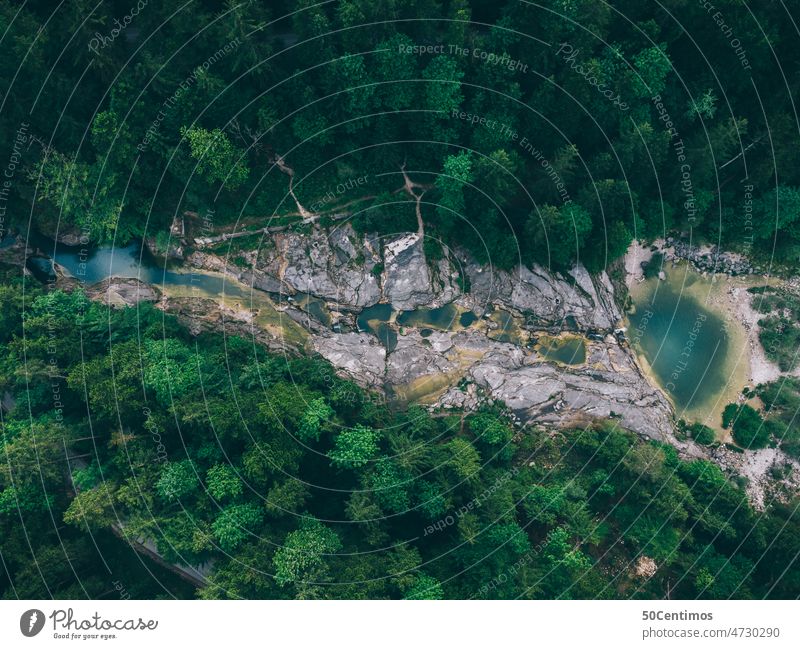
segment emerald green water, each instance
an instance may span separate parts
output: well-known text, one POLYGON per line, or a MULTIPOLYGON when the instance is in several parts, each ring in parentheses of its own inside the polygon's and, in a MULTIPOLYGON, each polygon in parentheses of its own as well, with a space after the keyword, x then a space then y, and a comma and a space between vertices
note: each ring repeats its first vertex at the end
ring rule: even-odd
POLYGON ((397 321, 400 325, 418 327, 428 327, 443 330, 447 330, 451 329, 459 318, 459 309, 452 303, 434 309, 423 307, 410 311, 404 311, 398 315, 397 321))
POLYGON ((555 339, 547 340, 542 346, 540 350, 546 360, 559 362, 568 365, 578 365, 583 364, 586 360, 586 348, 585 341, 581 338, 573 337, 562 339, 555 339))
MULTIPOLYGON (((437 308, 420 307, 414 310, 399 312, 394 319, 397 324, 403 326, 420 328, 422 337, 429 337, 434 330, 447 331, 454 330, 458 325, 467 328, 479 319, 472 311, 461 312, 455 304, 451 303, 437 308)), ((363 310, 358 316, 356 321, 359 330, 369 332, 376 336, 386 347, 389 352, 395 349, 397 341, 397 334, 391 323, 395 312, 390 304, 377 304, 363 310)))
POLYGON ((689 410, 703 405, 726 386, 725 360, 731 346, 722 319, 705 308, 697 299, 669 281, 650 280, 644 296, 636 301, 634 313, 630 314, 628 336, 631 343, 647 360, 658 382, 670 395, 679 409, 689 410))
POLYGON ((356 323, 359 330, 369 332, 376 336, 386 347, 388 351, 393 351, 397 343, 397 334, 388 323, 391 319, 393 312, 391 304, 377 304, 363 310, 357 317, 356 323))
POLYGON ((499 325, 498 329, 489 332, 488 336, 493 340, 506 343, 518 344, 521 342, 516 335, 517 328, 515 320, 512 314, 501 309, 497 309, 490 314, 490 319, 499 325))
POLYGON ((324 300, 305 293, 301 293, 294 296, 297 305, 323 324, 327 326, 331 326, 331 317, 324 300))

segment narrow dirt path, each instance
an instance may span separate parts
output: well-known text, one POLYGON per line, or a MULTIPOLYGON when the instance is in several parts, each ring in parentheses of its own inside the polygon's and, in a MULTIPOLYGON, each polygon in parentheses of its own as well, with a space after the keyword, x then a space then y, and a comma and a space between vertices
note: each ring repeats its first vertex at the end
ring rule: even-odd
POLYGON ((294 192, 293 185, 293 181, 295 173, 293 169, 287 165, 281 156, 276 156, 274 162, 282 172, 289 176, 289 186, 288 191, 295 203, 299 213, 303 218, 304 223, 307 223, 317 219, 319 216, 308 211, 298 200, 294 192))
MULTIPOLYGON (((270 234, 283 232, 299 224, 305 225, 316 222, 323 216, 327 215, 334 221, 342 220, 350 216, 350 212, 346 211, 349 206, 367 200, 377 198, 373 195, 364 196, 351 200, 332 209, 316 213, 311 212, 300 203, 294 192, 293 183, 295 172, 291 167, 287 165, 282 157, 278 156, 273 161, 280 171, 290 177, 288 191, 298 210, 281 216, 298 216, 302 218, 299 222, 276 226, 269 226, 253 230, 240 230, 235 232, 225 233, 211 237, 194 237, 194 244, 201 247, 233 239, 261 234, 270 234)), ((421 212, 421 201, 426 192, 431 187, 412 181, 406 172, 404 163, 401 169, 405 183, 392 193, 405 192, 415 200, 415 211, 417 222, 417 234, 420 239, 424 239, 424 224, 421 212), (422 190, 419 194, 415 190, 422 190)))
POLYGON ((424 239, 424 225, 421 213, 421 200, 427 189, 423 186, 411 180, 405 169, 406 163, 404 162, 401 168, 404 180, 404 185, 403 190, 408 194, 415 199, 416 203, 415 210, 418 227, 417 234, 420 240, 424 239), (414 189, 423 189, 419 195, 415 193, 414 189))

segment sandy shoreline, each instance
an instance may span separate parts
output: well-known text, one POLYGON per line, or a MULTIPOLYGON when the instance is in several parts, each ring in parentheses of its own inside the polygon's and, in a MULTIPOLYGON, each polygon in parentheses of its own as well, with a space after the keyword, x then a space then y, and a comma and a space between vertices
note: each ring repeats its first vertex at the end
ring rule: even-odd
POLYGON ((767 280, 759 276, 749 276, 747 277, 728 277, 724 280, 723 290, 711 298, 710 303, 722 310, 731 314, 742 327, 746 334, 749 356, 749 381, 752 386, 776 380, 781 375, 781 371, 776 363, 768 359, 759 340, 760 327, 757 322, 765 316, 758 313, 752 304, 754 296, 746 289, 767 284, 767 280))
MULTIPOLYGON (((657 251, 666 255, 663 269, 666 274, 664 280, 688 297, 694 298, 708 310, 722 319, 730 342, 730 351, 725 362, 726 386, 701 407, 684 410, 676 408, 676 416, 690 421, 699 421, 715 429, 724 440, 729 432, 721 428, 721 413, 727 403, 744 401, 742 389, 777 379, 782 374, 777 365, 768 359, 760 343, 758 320, 763 316, 758 314, 751 303, 753 296, 747 289, 753 287, 779 283, 779 281, 758 275, 734 276, 698 272, 686 261, 670 258, 671 249, 664 249, 662 241, 657 241, 655 251, 634 241, 625 257, 626 283, 634 303, 657 279, 644 280, 641 263, 650 260, 657 251)), ((655 386, 660 384, 640 351, 635 350, 644 371, 655 386)))

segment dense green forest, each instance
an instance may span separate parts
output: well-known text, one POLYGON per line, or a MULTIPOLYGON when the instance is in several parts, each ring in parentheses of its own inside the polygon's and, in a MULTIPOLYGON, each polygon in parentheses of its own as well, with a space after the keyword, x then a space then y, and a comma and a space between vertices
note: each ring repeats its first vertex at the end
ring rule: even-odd
MULTIPOLYGON (((445 246, 462 246, 478 260, 509 269, 519 262, 564 269, 578 261, 594 272, 615 263, 634 238, 647 241, 670 234, 707 242, 790 268, 800 260, 800 167, 796 167, 799 37, 783 3, 716 0, 713 10, 691 0, 543 0, 377 0, 161 3, 124 1, 0 2, 0 133, 0 229, 57 236, 76 232, 88 242, 122 244, 148 236, 164 242, 176 214, 212 214, 216 230, 299 222, 319 212, 323 226, 346 209, 357 232, 386 234, 418 230, 414 201, 403 190, 406 172, 418 191, 429 260, 445 246)), ((196 335, 150 304, 114 309, 88 299, 82 289, 55 290, 4 264, 0 286, 0 383, 3 453, 0 463, 0 593, 3 598, 162 597, 237 598, 796 598, 800 590, 800 501, 774 502, 762 512, 750 506, 744 487, 709 460, 682 460, 670 445, 644 440, 610 420, 562 430, 513 423, 502 403, 471 413, 396 406, 338 376, 321 357, 272 354, 249 339, 207 332, 196 335), (188 581, 168 568, 175 564, 207 567, 202 583, 188 581)), ((800 399, 795 381, 785 390, 762 386, 768 432, 792 426, 800 399)), ((774 316, 765 336, 794 335, 776 355, 790 368, 797 326, 774 316)), ((729 412, 737 442, 756 447, 743 415, 729 412)), ((797 436, 781 438, 787 451, 797 456, 797 436)))
POLYGON ((205 598, 437 598, 794 597, 800 587, 800 572, 790 565, 800 550, 800 524, 796 504, 776 505, 765 513, 752 510, 743 489, 707 460, 681 461, 669 445, 643 442, 611 422, 557 432, 512 426, 501 409, 435 416, 418 407, 393 411, 379 398, 336 376, 324 360, 271 355, 247 340, 207 333, 197 338, 153 307, 113 310, 86 299, 81 292, 31 290, 23 298, 18 281, 9 281, 2 291, 2 388, 17 404, 3 420, 4 459, 0 481, 4 597, 117 597, 112 580, 122 579, 127 591, 138 597, 186 596, 188 587, 161 582, 129 557, 119 566, 120 547, 104 550, 110 529, 129 541, 151 540, 166 561, 194 565, 213 561, 213 573, 196 594, 205 598))
POLYGON ((414 228, 413 210, 397 194, 402 164, 427 188, 422 209, 431 234, 448 245, 461 244, 502 267, 533 260, 558 267, 579 259, 595 270, 619 257, 633 237, 646 239, 674 232, 789 263, 800 254, 800 177, 791 160, 798 143, 796 66, 800 63, 795 26, 782 2, 766 2, 750 8, 735 0, 708 3, 668 0, 657 7, 640 1, 552 0, 542 3, 451 0, 193 2, 173 7, 150 3, 131 18, 127 0, 94 4, 80 0, 54 12, 48 2, 0 3, 3 78, 0 130, 17 159, 6 221, 54 233, 76 228, 96 242, 163 233, 177 212, 214 209, 217 223, 270 219, 297 212, 277 157, 294 171, 294 193, 305 207, 364 199, 353 220, 362 230, 392 232, 414 228), (369 182, 337 192, 339 185, 367 173, 369 182), (125 29, 112 31, 119 17, 128 18, 125 29))

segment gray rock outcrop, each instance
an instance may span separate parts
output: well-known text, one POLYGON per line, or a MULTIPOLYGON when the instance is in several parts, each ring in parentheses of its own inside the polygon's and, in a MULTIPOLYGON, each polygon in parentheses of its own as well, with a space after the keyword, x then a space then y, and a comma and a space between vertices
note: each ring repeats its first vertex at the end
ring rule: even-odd
POLYGON ((313 348, 335 367, 345 372, 348 377, 365 387, 377 387, 383 385, 383 381, 386 367, 386 349, 372 336, 361 333, 347 333, 313 337, 313 348))
POLYGON ((273 235, 274 247, 265 249, 260 256, 267 272, 272 272, 294 291, 306 293, 331 301, 344 308, 364 308, 378 302, 381 296, 380 286, 373 270, 380 261, 379 253, 370 244, 369 240, 357 236, 348 225, 327 231, 317 228, 308 236, 292 232, 273 235))
POLYGON ((325 300, 334 310, 357 311, 381 302, 390 303, 396 311, 412 310, 421 306, 438 307, 456 300, 480 312, 492 303, 525 315, 530 327, 573 327, 579 330, 611 331, 622 316, 614 303, 611 283, 605 272, 593 277, 580 265, 566 274, 552 273, 537 265, 530 268, 522 266, 511 272, 479 265, 461 251, 457 256, 467 258, 463 264, 455 264, 448 251, 432 264, 426 259, 423 242, 415 232, 381 239, 361 236, 346 224, 329 230, 317 227, 309 233, 287 231, 266 236, 260 250, 244 254, 246 263, 238 265, 203 252, 195 252, 187 260, 192 266, 225 273, 248 285, 268 292, 285 294, 306 293, 325 300), (471 288, 467 295, 462 295, 459 270, 467 275, 471 288))
POLYGON ((295 292, 292 288, 269 273, 259 269, 254 265, 248 268, 242 268, 219 256, 198 251, 191 254, 187 259, 188 264, 194 268, 222 273, 250 287, 266 292, 284 294, 291 294, 295 292))
POLYGON ((552 273, 535 264, 531 269, 521 265, 512 273, 471 263, 466 265, 471 287, 471 295, 478 305, 496 303, 532 316, 535 322, 545 325, 558 325, 571 318, 578 329, 593 329, 607 331, 612 329, 621 316, 614 303, 610 281, 603 271, 596 280, 581 266, 573 267, 569 278, 557 273, 552 273))
POLYGON ((671 434, 671 407, 661 392, 650 385, 636 369, 623 360, 625 355, 612 347, 609 351, 624 364, 578 369, 574 369, 543 362, 534 362, 527 356, 521 359, 517 354, 492 353, 469 369, 468 375, 494 398, 502 401, 523 420, 563 425, 591 418, 617 418, 622 426, 654 439, 663 439, 671 434))
POLYGON ((87 291, 87 295, 91 298, 102 302, 110 306, 119 307, 131 307, 143 302, 157 302, 160 298, 160 292, 154 287, 135 278, 128 278, 110 277, 90 287, 87 291))
POLYGON ((760 273, 763 269, 759 266, 753 265, 747 257, 739 253, 723 251, 717 246, 698 246, 668 236, 664 243, 664 249, 668 251, 667 259, 684 259, 691 263, 698 271, 703 272, 722 273, 734 276, 760 273))
POLYGON ((432 375, 448 373, 459 368, 454 354, 447 354, 453 347, 453 336, 446 332, 435 332, 431 337, 423 339, 416 330, 398 337, 396 348, 387 357, 385 381, 389 386, 401 386, 412 382, 420 378, 432 375))
MULTIPOLYGON (((443 407, 476 407, 482 399, 503 400, 521 419, 560 425, 593 417, 618 419, 621 425, 650 437, 663 439, 671 435, 672 408, 664 395, 644 378, 629 349, 611 336, 587 342, 587 362, 580 367, 547 362, 532 349, 488 338, 492 324, 486 320, 479 325, 459 332, 432 331, 424 337, 415 326, 399 329, 396 346, 389 353, 376 337, 367 333, 337 333, 321 326, 308 327, 312 347, 342 373, 366 387, 400 392, 412 385, 415 396, 429 387, 430 397, 443 407)), ((357 235, 348 224, 328 231, 318 227, 306 234, 289 231, 272 234, 258 252, 247 253, 251 276, 205 253, 195 253, 190 260, 212 270, 235 273, 240 280, 275 293, 307 293, 326 300, 329 308, 357 311, 382 301, 399 311, 438 306, 455 301, 478 312, 490 304, 524 316, 524 325, 531 330, 569 326, 582 331, 610 332, 622 317, 614 302, 612 285, 605 272, 593 277, 579 265, 566 274, 552 273, 539 266, 507 272, 479 265, 467 259, 462 267, 470 280, 471 291, 461 296, 457 274, 447 254, 433 265, 427 263, 422 240, 414 232, 381 240, 357 235)))
POLYGON ((404 235, 387 240, 384 245, 384 257, 385 267, 383 275, 383 292, 386 302, 390 302, 396 310, 412 310, 420 306, 436 307, 453 301, 460 293, 451 281, 450 265, 447 257, 441 258, 434 266, 429 266, 425 257, 423 242, 417 234, 409 233, 404 235))
POLYGON ((587 342, 587 362, 580 366, 569 366, 546 362, 537 352, 511 344, 491 340, 482 331, 435 332, 425 339, 413 328, 398 336, 396 348, 387 355, 374 337, 363 334, 326 335, 314 338, 314 347, 337 368, 363 385, 374 388, 386 388, 396 391, 427 378, 433 389, 441 385, 443 375, 453 379, 434 398, 439 407, 476 408, 481 401, 477 388, 489 399, 503 401, 521 420, 554 425, 578 425, 592 418, 616 418, 622 426, 651 438, 665 440, 672 438, 672 408, 660 390, 650 385, 638 368, 629 350, 609 335, 604 342, 587 342))

